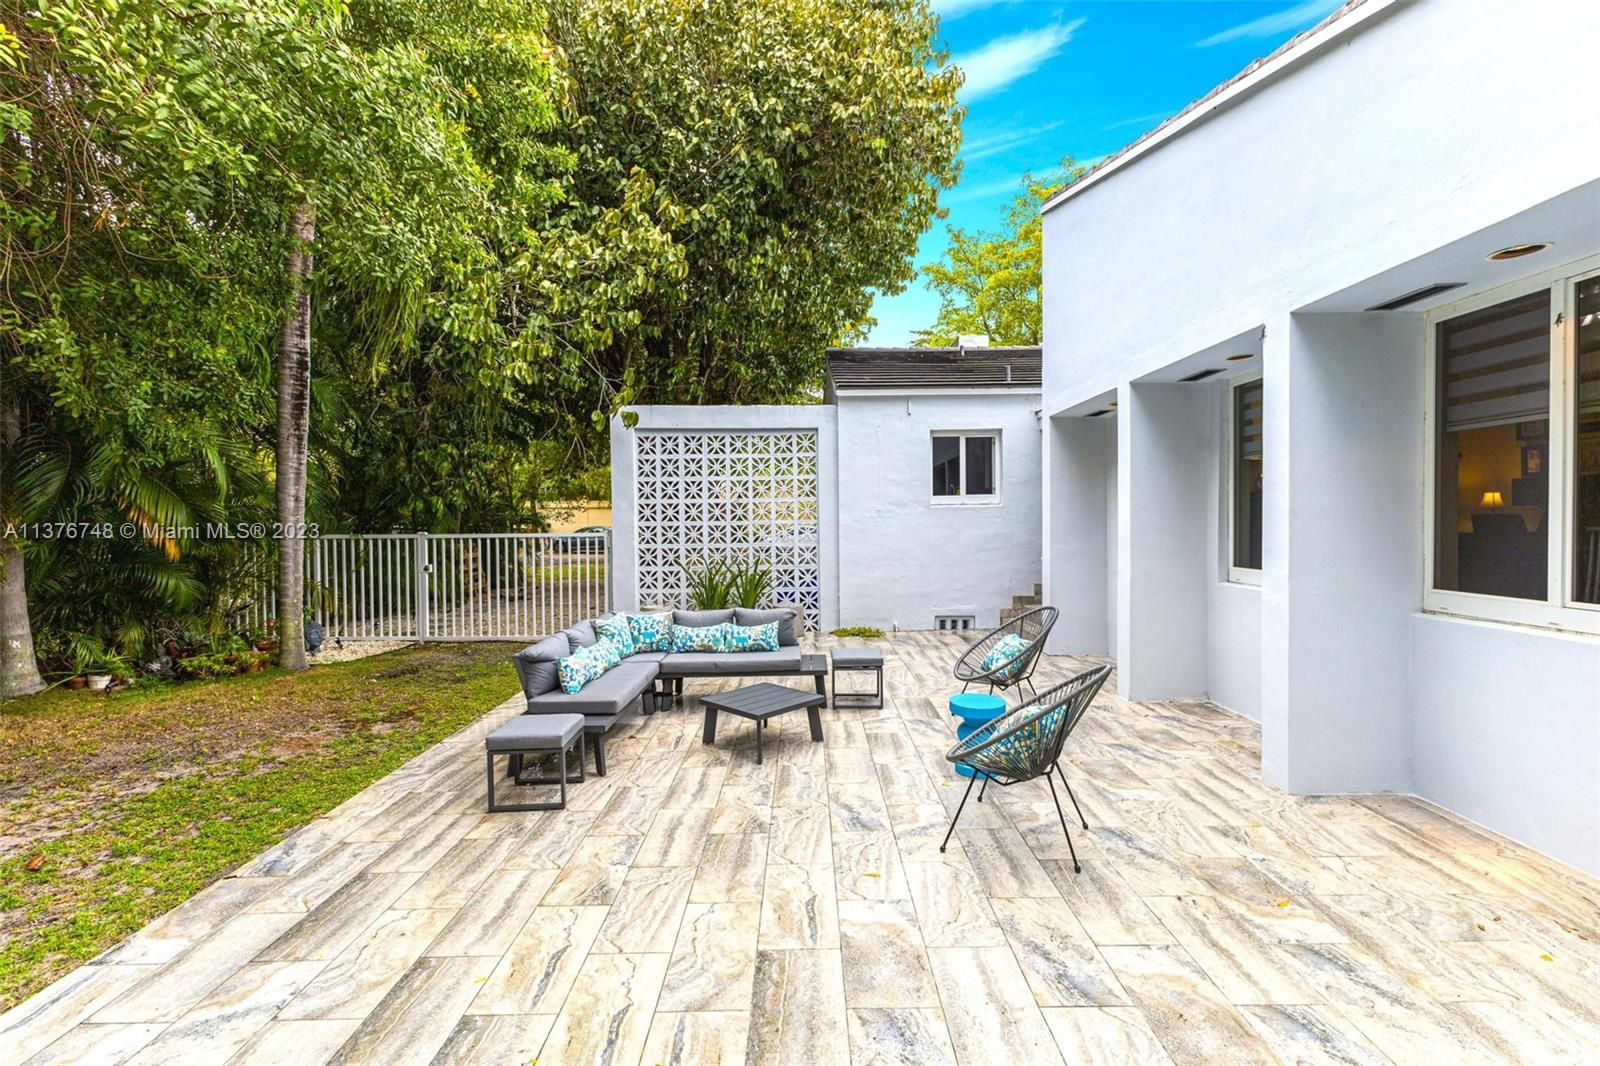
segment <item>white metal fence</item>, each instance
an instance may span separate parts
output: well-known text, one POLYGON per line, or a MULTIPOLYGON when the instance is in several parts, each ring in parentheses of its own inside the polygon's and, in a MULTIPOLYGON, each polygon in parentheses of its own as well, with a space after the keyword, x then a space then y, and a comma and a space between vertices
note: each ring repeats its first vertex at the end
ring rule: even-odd
MULTIPOLYGON (((326 535, 305 541, 306 608, 330 641, 473 641, 530 640, 610 610, 610 533, 417 534, 326 535)), ((269 619, 276 617, 275 554, 262 551, 247 569, 256 591, 240 608, 241 627, 264 633, 269 619)))

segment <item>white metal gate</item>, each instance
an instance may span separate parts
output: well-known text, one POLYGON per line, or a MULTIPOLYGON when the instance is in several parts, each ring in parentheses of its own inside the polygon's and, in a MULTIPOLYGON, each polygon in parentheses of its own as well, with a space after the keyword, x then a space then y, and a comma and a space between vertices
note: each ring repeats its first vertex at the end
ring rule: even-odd
POLYGON ((762 559, 772 568, 769 602, 803 605, 808 627, 814 628, 820 621, 821 595, 818 522, 819 508, 818 434, 814 431, 640 431, 636 438, 637 576, 640 603, 684 603, 685 567, 712 561, 762 559))
MULTIPOLYGON (((323 626, 326 638, 350 641, 474 641, 531 640, 610 610, 610 534, 545 533, 437 534, 328 534, 305 542, 306 605, 313 618, 323 626)), ((266 588, 249 610, 243 623, 260 631, 277 612, 271 577, 265 577, 266 588)), ((265 575, 275 574, 275 563, 265 559, 265 575)))

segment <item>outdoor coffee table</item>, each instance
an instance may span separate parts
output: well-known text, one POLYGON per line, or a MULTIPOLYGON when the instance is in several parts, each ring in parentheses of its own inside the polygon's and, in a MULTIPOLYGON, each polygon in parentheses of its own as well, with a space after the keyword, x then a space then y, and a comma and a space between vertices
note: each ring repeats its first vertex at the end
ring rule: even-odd
POLYGON ((824 692, 807 692, 768 682, 763 682, 727 692, 704 696, 701 701, 705 709, 703 744, 714 744, 717 715, 720 710, 756 722, 757 763, 763 762, 763 734, 767 720, 790 711, 805 709, 808 715, 812 742, 820 743, 823 739, 820 711, 827 698, 824 692))

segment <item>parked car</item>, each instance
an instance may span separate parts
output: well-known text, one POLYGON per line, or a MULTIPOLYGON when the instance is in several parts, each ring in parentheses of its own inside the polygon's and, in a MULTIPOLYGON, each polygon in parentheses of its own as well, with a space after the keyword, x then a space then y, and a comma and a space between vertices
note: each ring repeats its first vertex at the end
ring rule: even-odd
POLYGON ((591 525, 553 538, 550 542, 551 550, 570 553, 604 553, 610 527, 601 525, 591 525))

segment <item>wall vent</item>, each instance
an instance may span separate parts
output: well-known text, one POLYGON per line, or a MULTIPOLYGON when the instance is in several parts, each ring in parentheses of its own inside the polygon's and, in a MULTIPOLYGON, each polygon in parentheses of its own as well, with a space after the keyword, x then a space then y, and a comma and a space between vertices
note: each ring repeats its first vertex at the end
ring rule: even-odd
POLYGON ((1395 310, 1450 290, 1461 287, 1465 283, 1457 282, 1455 283, 1435 283, 1398 296, 1388 301, 1368 307, 1366 311, 1382 311, 1395 310))
POLYGON ((935 630, 944 631, 966 631, 974 628, 975 616, 969 615, 936 615, 934 621, 935 630))
POLYGON ((1219 374, 1223 372, 1223 368, 1208 368, 1196 372, 1180 379, 1180 382, 1189 383, 1202 381, 1219 374))

